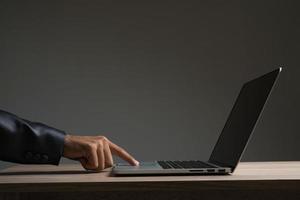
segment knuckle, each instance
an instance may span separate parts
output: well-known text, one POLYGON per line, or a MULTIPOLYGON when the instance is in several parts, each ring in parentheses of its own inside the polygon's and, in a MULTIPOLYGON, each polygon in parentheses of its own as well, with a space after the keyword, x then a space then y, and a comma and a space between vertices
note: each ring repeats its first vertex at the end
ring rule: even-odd
POLYGON ((104 141, 108 141, 107 137, 101 135, 97 137, 98 139, 99 140, 104 141))
POLYGON ((103 148, 103 145, 104 147, 103 141, 99 140, 97 143, 97 144, 99 148, 103 148))
POLYGON ((103 139, 104 141, 108 141, 108 138, 104 136, 103 135, 103 139))
POLYGON ((95 144, 96 143, 91 142, 87 144, 87 148, 89 151, 93 151, 97 148, 95 144))
POLYGON ((103 137, 105 136, 100 135, 98 136, 97 137, 98 140, 103 140, 103 137))

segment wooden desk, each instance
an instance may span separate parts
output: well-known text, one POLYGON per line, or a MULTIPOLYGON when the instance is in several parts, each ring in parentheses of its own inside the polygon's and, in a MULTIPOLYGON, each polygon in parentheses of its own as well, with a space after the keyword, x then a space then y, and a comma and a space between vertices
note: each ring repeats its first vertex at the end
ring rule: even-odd
POLYGON ((0 174, 0 199, 52 199, 76 199, 80 200, 91 199, 203 199, 263 199, 300 199, 300 162, 245 162, 240 164, 233 175, 217 176, 170 176, 126 177, 110 177, 110 169, 100 173, 92 173, 84 171, 80 165, 62 165, 58 166, 40 165, 17 165, 1 171, 0 174))

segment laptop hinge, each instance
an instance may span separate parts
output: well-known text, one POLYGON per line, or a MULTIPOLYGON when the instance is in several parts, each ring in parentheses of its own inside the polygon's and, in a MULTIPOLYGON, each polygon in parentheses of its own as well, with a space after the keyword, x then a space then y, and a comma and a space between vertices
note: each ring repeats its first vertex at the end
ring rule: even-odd
POLYGON ((227 164, 212 160, 210 160, 206 162, 211 163, 218 166, 223 167, 231 168, 233 171, 235 167, 231 166, 230 166, 227 164))

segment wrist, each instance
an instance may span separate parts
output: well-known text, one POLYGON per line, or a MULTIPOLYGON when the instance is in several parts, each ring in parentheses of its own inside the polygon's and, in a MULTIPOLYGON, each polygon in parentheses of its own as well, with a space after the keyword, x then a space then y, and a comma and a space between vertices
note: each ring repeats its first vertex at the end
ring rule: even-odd
POLYGON ((63 156, 66 157, 67 157, 68 152, 69 152, 71 141, 71 135, 67 134, 66 133, 64 140, 64 145, 63 156))

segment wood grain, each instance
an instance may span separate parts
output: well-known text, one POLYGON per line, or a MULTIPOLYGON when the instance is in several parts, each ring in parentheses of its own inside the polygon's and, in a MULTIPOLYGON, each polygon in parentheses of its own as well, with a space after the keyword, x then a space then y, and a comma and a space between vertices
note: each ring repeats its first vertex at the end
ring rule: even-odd
POLYGON ((126 177, 118 177, 110 176, 110 168, 100 173, 86 172, 80 165, 66 164, 58 166, 40 165, 17 165, 1 171, 0 174, 0 199, 8 197, 11 199, 30 199, 34 197, 38 199, 44 198, 44 200, 52 198, 55 196, 62 199, 71 197, 73 199, 98 199, 94 197, 110 199, 151 199, 150 197, 163 199, 173 196, 173 199, 187 198, 188 199, 197 199, 200 195, 202 199, 239 199, 243 198, 250 199, 271 199, 300 199, 300 162, 245 162, 240 164, 234 174, 230 175, 216 176, 152 176, 126 177))
POLYGON ((1 171, 0 174, 0 188, 10 191, 32 191, 33 188, 45 191, 57 190, 80 190, 102 191, 119 190, 133 190, 137 188, 141 190, 170 190, 181 190, 206 189, 235 189, 243 187, 244 189, 263 188, 276 188, 291 187, 299 189, 300 177, 300 162, 253 162, 249 163, 245 162, 239 164, 238 168, 232 175, 212 176, 149 176, 127 177, 115 177, 110 175, 110 168, 100 173, 86 172, 80 165, 66 164, 58 166, 44 165, 17 165, 1 171))

